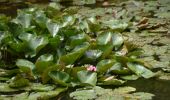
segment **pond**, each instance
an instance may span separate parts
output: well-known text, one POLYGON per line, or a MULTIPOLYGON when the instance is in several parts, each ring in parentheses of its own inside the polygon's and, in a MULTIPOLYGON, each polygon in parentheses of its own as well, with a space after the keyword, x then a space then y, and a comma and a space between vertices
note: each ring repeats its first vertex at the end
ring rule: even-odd
MULTIPOLYGON (((86 91, 87 98, 101 100, 107 94, 97 94, 95 89, 99 87, 83 89, 82 86, 95 85, 103 87, 101 90, 105 87, 109 87, 114 90, 102 90, 107 92, 110 91, 110 95, 116 96, 107 98, 119 98, 118 100, 122 98, 141 99, 142 95, 136 96, 134 93, 143 92, 154 94, 153 100, 170 100, 170 86, 170 34, 170 1, 166 0, 164 1, 128 0, 99 0, 95 3, 92 2, 96 0, 82 2, 74 0, 74 2, 67 1, 58 3, 51 2, 59 0, 28 0, 24 2, 21 0, 16 1, 10 0, 2 0, 0 3, 0 14, 4 14, 15 19, 6 23, 9 28, 3 29, 4 27, 0 28, 0 44, 1 48, 7 48, 7 50, 1 49, 0 54, 1 63, 0 70, 0 89, 8 89, 5 92, 0 90, 0 95, 6 96, 10 99, 16 99, 20 96, 31 99, 42 99, 44 95, 47 98, 71 99, 82 98, 81 90, 86 91), (114 93, 119 86, 125 86, 134 87, 136 91, 129 87, 126 94, 122 94, 122 97, 114 93), (13 34, 9 36, 13 38, 14 45, 10 41, 6 46, 4 42, 5 40, 11 39, 6 38, 2 41, 5 36, 1 35, 6 29, 13 34), (18 15, 16 10, 21 9, 29 8, 31 7, 44 9, 45 11, 35 9, 31 10, 18 11, 18 15), (83 32, 88 34, 86 35, 78 34, 79 31, 73 29, 79 29, 83 28, 83 32), (24 85, 15 85, 22 80, 24 85), (45 13, 51 19, 47 20, 45 13), (79 47, 75 47, 79 44, 84 43, 79 47), (69 16, 75 14, 76 18, 69 16), (56 50, 56 46, 62 50, 56 50), (24 51, 22 47, 29 49, 24 51), (47 35, 44 33, 52 34, 52 36, 47 35), (72 90, 79 91, 77 94, 72 90), (18 31, 27 32, 23 34, 18 31), (30 16, 37 16, 31 19, 30 16), (15 82, 15 78, 20 80, 15 82), (78 79, 80 83, 74 81, 78 79), (16 96, 12 94, 9 93, 16 93, 16 96), (58 64, 60 65, 54 65, 54 62, 58 64), (69 97, 72 92, 72 98, 69 97), (61 30, 61 36, 57 36, 59 35, 61 30), (77 68, 77 66, 81 66, 81 68, 77 68), (69 81, 73 79, 73 83, 69 81), (55 86, 63 86, 60 88, 55 86), (14 88, 18 86, 20 89, 14 88), (99 95, 99 98, 94 97, 99 95), (33 67, 37 68, 35 71, 33 67), (31 86, 27 84, 34 84, 31 86), (49 83, 47 84, 40 84, 42 83, 49 83), (95 92, 88 92, 93 90, 95 92), (106 32, 104 35, 103 30, 106 32), (47 72, 43 70, 45 68, 47 72), (47 91, 50 91, 48 95, 47 91), (27 20, 26 22, 22 20, 27 20), (16 27, 11 27, 16 25, 16 27), (7 86, 9 84, 10 88, 7 86), (59 93, 64 91, 64 93, 59 93)), ((149 94, 149 98, 153 96, 149 94)))

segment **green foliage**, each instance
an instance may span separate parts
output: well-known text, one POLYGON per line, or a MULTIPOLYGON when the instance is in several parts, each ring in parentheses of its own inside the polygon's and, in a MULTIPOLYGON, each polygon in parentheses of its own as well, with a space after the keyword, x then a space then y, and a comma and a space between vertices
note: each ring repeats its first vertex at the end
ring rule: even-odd
MULTIPOLYGON (((16 99, 21 95, 29 100, 44 99, 50 99, 55 97, 62 92, 68 89, 67 87, 84 86, 92 86, 91 89, 83 90, 78 90, 70 94, 71 97, 75 99, 93 99, 102 100, 103 98, 114 99, 119 99, 126 98, 126 94, 131 97, 135 96, 140 98, 144 94, 128 94, 136 89, 130 87, 126 87, 122 89, 118 88, 118 90, 104 89, 96 86, 96 85, 105 86, 116 86, 124 84, 128 80, 135 80, 140 77, 149 78, 154 77, 156 74, 148 69, 147 63, 138 59, 142 51, 133 46, 135 45, 126 42, 121 32, 122 32, 129 28, 129 24, 120 20, 99 21, 96 16, 90 17, 86 17, 71 13, 67 10, 60 11, 57 4, 52 3, 47 8, 43 9, 34 8, 18 10, 18 15, 14 19, 1 18, 2 22, 0 29, 0 52, 1 60, 0 65, 3 61, 6 65, 0 68, 0 80, 4 81, 7 83, 0 86, 0 93, 3 89, 7 89, 3 92, 14 92, 22 90, 31 92, 29 95, 27 92, 14 97, 16 99), (56 84, 58 86, 63 88, 56 88, 56 84), (94 69, 90 69, 91 66, 94 69), (11 82, 8 85, 7 82, 11 82), (34 83, 38 81, 38 84, 34 83), (106 96, 107 92, 109 95, 106 96), (12 66, 12 70, 10 66, 12 66)), ((85 4, 91 4, 95 3, 95 0, 84 0, 85 4)), ((152 97, 152 95, 148 95, 148 97, 152 97)))
POLYGON ((97 81, 97 73, 93 72, 85 71, 79 71, 77 74, 77 76, 80 82, 85 84, 89 84, 93 86, 95 86, 97 81))
POLYGON ((136 89, 132 87, 122 87, 114 89, 115 90, 110 89, 106 89, 99 87, 96 86, 96 87, 91 88, 79 89, 71 93, 70 92, 70 97, 76 100, 93 100, 95 97, 95 100, 122 100, 130 99, 131 100, 151 100, 154 95, 153 94, 140 92, 134 93, 130 93, 136 91, 136 89))
POLYGON ((16 64, 20 69, 22 71, 25 73, 32 73, 33 69, 34 71, 35 65, 33 63, 27 60, 23 59, 18 59, 16 62, 16 64))

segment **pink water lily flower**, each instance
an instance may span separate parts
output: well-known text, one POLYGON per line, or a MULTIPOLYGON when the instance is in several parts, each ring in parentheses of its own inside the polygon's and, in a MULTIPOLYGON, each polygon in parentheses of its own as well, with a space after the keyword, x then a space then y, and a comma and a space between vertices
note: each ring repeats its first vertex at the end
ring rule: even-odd
POLYGON ((89 71, 93 71, 96 72, 96 66, 91 65, 87 67, 88 72, 89 71))

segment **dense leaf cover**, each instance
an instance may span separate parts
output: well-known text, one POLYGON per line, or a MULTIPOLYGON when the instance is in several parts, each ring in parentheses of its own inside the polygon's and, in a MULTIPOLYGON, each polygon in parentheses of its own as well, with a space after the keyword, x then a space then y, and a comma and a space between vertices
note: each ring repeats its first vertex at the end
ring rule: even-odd
MULTIPOLYGON (((16 18, 11 19, 5 16, 0 16, 0 49, 1 58, 0 77, 0 81, 2 81, 0 88, 0 92, 9 93, 24 91, 28 91, 20 95, 31 100, 39 98, 40 99, 47 99, 55 97, 61 92, 65 91, 72 87, 89 86, 101 86, 105 85, 110 86, 116 86, 124 84, 128 80, 135 80, 139 78, 139 77, 148 78, 154 77, 156 74, 149 69, 150 65, 140 59, 141 49, 134 45, 130 42, 124 39, 123 35, 121 33, 129 29, 132 23, 128 23, 121 20, 113 19, 109 21, 101 21, 97 20, 96 16, 92 17, 84 17, 72 12, 68 10, 62 10, 53 6, 56 4, 51 4, 45 9, 32 8, 21 10, 19 10, 16 18), (91 65, 95 69, 88 70, 91 65), (36 91, 28 94, 28 92, 32 91, 36 91), (46 91, 49 91, 47 95, 46 91)), ((74 93, 70 95, 74 98, 74 93)), ((94 95, 91 96, 92 100, 94 95)), ((92 92, 89 89, 88 92, 92 92)))

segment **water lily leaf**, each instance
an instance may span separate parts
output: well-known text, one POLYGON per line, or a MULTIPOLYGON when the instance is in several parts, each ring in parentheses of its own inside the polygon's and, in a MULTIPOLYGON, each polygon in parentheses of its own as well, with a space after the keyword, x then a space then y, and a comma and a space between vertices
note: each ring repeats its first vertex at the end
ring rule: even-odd
POLYGON ((23 11, 19 10, 17 18, 12 21, 15 22, 17 25, 17 23, 21 24, 24 28, 30 28, 32 19, 32 16, 33 18, 32 14, 27 13, 23 11))
POLYGON ((15 75, 19 73, 20 73, 19 69, 12 69, 10 70, 0 69, 0 76, 2 77, 6 77, 15 75))
MULTIPOLYGON (((47 85, 49 84, 44 85, 40 83, 33 83, 30 85, 31 87, 31 90, 41 92, 46 91, 50 91, 55 89, 55 86, 53 85, 47 85)), ((29 88, 30 88, 30 87, 29 87, 29 88)))
POLYGON ((5 82, 9 80, 10 80, 10 78, 4 77, 0 77, 0 82, 5 82))
POLYGON ((11 22, 9 24, 8 22, 9 30, 13 35, 14 37, 20 35, 18 34, 22 34, 24 32, 24 28, 23 30, 22 25, 11 22))
POLYGON ((155 74, 151 71, 143 66, 139 64, 133 63, 128 62, 127 64, 128 68, 138 75, 143 77, 146 78, 150 78, 155 76, 155 74))
POLYGON ((122 79, 127 80, 136 80, 140 77, 137 75, 128 75, 126 76, 121 76, 122 79))
POLYGON ((105 45, 101 46, 102 45, 97 46, 98 49, 102 51, 103 51, 101 58, 103 58, 103 59, 108 57, 109 55, 110 57, 110 52, 111 54, 114 47, 113 45, 109 44, 105 45))
POLYGON ((90 85, 95 86, 97 81, 97 73, 93 72, 85 71, 79 71, 77 74, 77 76, 80 82, 85 84, 89 84, 90 85))
POLYGON ((15 94, 15 96, 11 97, 12 98, 8 100, 10 100, 12 99, 13 100, 27 100, 29 93, 27 92, 26 92, 19 94, 15 94))
POLYGON ((63 16, 63 27, 70 26, 74 24, 76 20, 76 18, 74 16, 66 15, 67 16, 63 16))
POLYGON ((57 96, 62 92, 66 91, 68 89, 66 88, 58 88, 52 91, 44 92, 33 92, 29 95, 28 100, 38 100, 36 99, 44 100, 48 100, 53 98, 57 96))
POLYGON ((63 39, 64 38, 58 35, 54 36, 56 37, 50 38, 49 39, 49 43, 51 47, 52 45, 53 49, 57 49, 58 45, 59 46, 63 39))
POLYGON ((44 13, 44 11, 40 10, 39 10, 35 12, 35 22, 42 28, 46 28, 47 17, 46 16, 44 13))
POLYGON ((69 74, 65 73, 66 72, 56 71, 51 71, 51 73, 50 71, 48 75, 53 79, 53 81, 57 84, 61 84, 59 85, 67 86, 67 82, 68 82, 70 78, 69 74))
POLYGON ((104 59, 106 60, 102 60, 99 62, 98 63, 96 66, 97 70, 97 72, 103 73, 107 72, 107 70, 113 66, 115 62, 115 60, 111 59, 104 59))
POLYGON ((166 19, 170 18, 170 13, 168 12, 159 12, 156 14, 154 15, 160 18, 168 18, 166 19))
POLYGON ((142 92, 136 92, 138 93, 133 93, 133 95, 138 97, 139 98, 141 99, 139 100, 152 100, 153 96, 156 96, 154 94, 142 92))
POLYGON ((124 41, 123 36, 119 33, 115 33, 113 34, 112 35, 112 44, 115 48, 116 50, 122 45, 124 41))
POLYGON ((32 41, 30 40, 36 36, 33 34, 27 33, 23 33, 18 36, 20 40, 21 39, 23 41, 32 41))
POLYGON ((94 90, 78 90, 80 91, 75 91, 71 93, 70 92, 70 97, 76 100, 84 100, 82 99, 87 100, 91 100, 96 98, 96 95, 94 90))
POLYGON ((119 85, 123 85, 121 84, 125 83, 125 81, 117 79, 110 79, 112 80, 103 81, 98 83, 98 85, 116 85, 114 86, 119 85))
POLYGON ((47 45, 49 41, 47 37, 43 36, 36 36, 32 34, 26 33, 22 34, 19 36, 20 39, 27 42, 28 46, 29 50, 30 49, 27 53, 27 55, 31 55, 29 56, 34 57, 41 49, 47 45))
POLYGON ((25 87, 29 85, 29 80, 26 79, 20 76, 17 76, 13 78, 9 85, 9 87, 14 88, 20 88, 25 87))
POLYGON ((111 43, 112 36, 112 32, 106 32, 108 33, 103 33, 98 36, 97 39, 97 44, 101 45, 105 45, 109 43, 110 41, 111 43))
POLYGON ((19 89, 14 89, 9 87, 9 84, 5 83, 0 83, 0 92, 2 93, 6 93, 10 92, 8 93, 13 92, 11 93, 15 92, 20 91, 19 89))
POLYGON ((18 53, 27 51, 25 49, 27 46, 25 42, 21 42, 17 41, 16 42, 14 41, 12 42, 11 42, 8 44, 13 51, 13 52, 17 53, 16 52, 18 53))
POLYGON ((8 42, 7 38, 11 37, 9 36, 11 35, 5 32, 1 31, 0 32, 0 45, 2 45, 2 43, 8 43, 8 42))
POLYGON ((36 71, 39 73, 43 73, 46 69, 48 67, 52 65, 53 63, 53 61, 54 59, 52 54, 43 54, 45 55, 41 55, 37 60, 35 64, 36 68, 36 71))
POLYGON ((97 3, 96 2, 96 0, 73 0, 73 4, 78 5, 93 4, 97 3))
POLYGON ((59 30, 61 27, 61 25, 57 23, 55 23, 50 20, 48 20, 46 24, 47 27, 49 32, 50 32, 53 37, 54 37, 58 34, 59 30))
POLYGON ((86 43, 86 44, 75 47, 75 49, 71 52, 67 54, 60 57, 60 61, 58 61, 67 65, 69 64, 73 64, 76 60, 80 58, 88 48, 89 46, 90 45, 86 43))
POLYGON ((131 74, 131 71, 127 68, 122 66, 122 64, 118 62, 116 62, 109 70, 109 72, 116 74, 123 75, 131 74))
POLYGON ((117 93, 118 94, 126 94, 131 92, 135 92, 137 90, 133 87, 132 87, 126 86, 128 87, 120 87, 113 90, 113 92, 117 93))
POLYGON ((100 45, 104 45, 109 44, 114 46, 114 48, 115 46, 117 50, 121 45, 122 45, 124 41, 123 36, 119 33, 108 32, 100 34, 97 38, 97 44, 100 45))
POLYGON ((32 55, 32 51, 31 54, 32 56, 35 56, 35 54, 36 54, 44 47, 48 44, 48 38, 46 37, 40 36, 36 36, 38 37, 34 37, 33 40, 32 38, 29 44, 29 46, 33 51, 33 55, 32 55))
POLYGON ((20 70, 26 73, 33 73, 31 72, 35 69, 35 65, 31 62, 27 60, 23 59, 19 59, 16 61, 16 65, 20 68, 20 70))
POLYGON ((42 74, 41 76, 43 84, 44 83, 46 83, 51 79, 49 75, 49 72, 54 71, 61 70, 62 68, 62 66, 60 65, 52 65, 54 66, 49 66, 42 74))
POLYGON ((101 56, 102 55, 102 51, 100 50, 89 50, 85 52, 85 57, 93 61, 94 60, 95 60, 101 56))
POLYGON ((84 43, 86 39, 86 35, 84 34, 78 34, 74 36, 72 36, 70 37, 70 41, 67 41, 70 43, 68 45, 72 48, 83 43, 83 41, 84 43))
POLYGON ((104 26, 108 26, 109 27, 113 30, 121 32, 121 31, 125 30, 128 26, 128 24, 119 20, 111 20, 109 21, 105 21, 103 22, 104 26))

